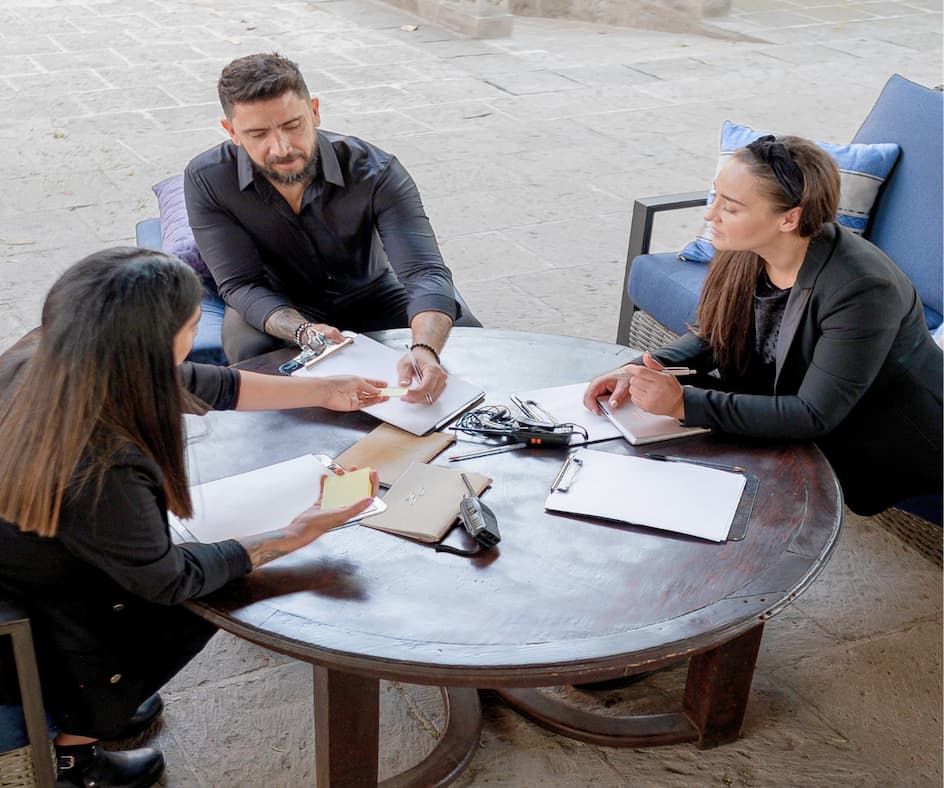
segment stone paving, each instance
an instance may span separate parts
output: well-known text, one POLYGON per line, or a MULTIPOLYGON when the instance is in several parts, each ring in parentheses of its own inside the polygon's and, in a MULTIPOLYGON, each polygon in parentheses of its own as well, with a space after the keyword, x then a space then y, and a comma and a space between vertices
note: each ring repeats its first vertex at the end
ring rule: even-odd
MULTIPOLYGON (((397 154, 416 178, 449 265, 464 296, 487 326, 564 333, 613 340, 632 202, 636 197, 706 188, 712 176, 723 119, 840 142, 850 139, 889 75, 897 72, 927 85, 942 82, 940 0, 735 0, 731 15, 711 21, 736 40, 519 17, 509 39, 465 40, 390 7, 361 0, 256 3, 245 0, 4 0, 0 7, 0 148, 6 174, 0 197, 0 348, 36 324, 44 292, 66 265, 103 246, 132 243, 134 222, 157 213, 150 185, 180 170, 193 155, 222 139, 214 83, 224 62, 248 52, 276 49, 299 61, 321 103, 324 127, 365 137, 397 154)), ((457 786, 700 786, 941 785, 941 572, 870 520, 849 515, 838 552, 814 587, 768 625, 742 740, 704 753, 689 745, 648 750, 601 748, 547 734, 487 695, 481 750, 457 786)), ((166 691, 167 711, 154 739, 167 755, 169 786, 296 786, 312 781, 310 674, 305 667, 222 634, 166 691)), ((442 721, 434 689, 384 683, 382 773, 387 776, 416 761, 433 746, 442 721)), ((668 250, 685 242, 698 224, 698 211, 658 225, 655 245, 668 250)), ((668 692, 680 682, 677 670, 654 675, 648 688, 668 692)), ((628 690, 600 698, 615 709, 634 702, 628 690)))

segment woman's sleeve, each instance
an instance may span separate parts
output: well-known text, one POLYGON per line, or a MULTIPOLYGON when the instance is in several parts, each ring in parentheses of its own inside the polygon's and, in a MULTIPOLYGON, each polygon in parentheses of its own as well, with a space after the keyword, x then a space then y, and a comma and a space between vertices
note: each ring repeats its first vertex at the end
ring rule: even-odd
POLYGON ((876 379, 896 338, 899 326, 899 311, 893 306, 899 301, 892 281, 879 277, 860 277, 827 294, 817 307, 818 337, 807 369, 796 395, 771 396, 739 394, 688 387, 684 389, 685 425, 715 428, 728 433, 760 437, 799 439, 815 439, 831 432, 843 421, 876 379))
POLYGON ((235 409, 239 394, 240 378, 238 371, 227 367, 186 362, 179 367, 182 385, 191 393, 215 410, 230 410, 235 409))
POLYGON ((174 545, 171 540, 159 477, 147 461, 142 459, 140 463, 133 460, 109 470, 100 496, 95 500, 94 491, 87 488, 67 504, 57 536, 66 548, 79 559, 97 568, 126 590, 149 601, 164 604, 174 604, 210 593, 233 579, 247 574, 251 569, 250 557, 238 542, 230 540, 209 544, 193 543, 174 545))

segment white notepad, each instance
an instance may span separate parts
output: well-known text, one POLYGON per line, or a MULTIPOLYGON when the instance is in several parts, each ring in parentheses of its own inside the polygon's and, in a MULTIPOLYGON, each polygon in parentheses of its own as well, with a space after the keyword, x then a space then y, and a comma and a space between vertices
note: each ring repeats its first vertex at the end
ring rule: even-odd
POLYGON ((571 460, 570 471, 564 475, 558 488, 550 493, 545 503, 545 509, 651 527, 719 542, 727 538, 746 484, 745 475, 681 462, 664 462, 580 448, 571 460))
POLYGON ((648 413, 627 399, 617 408, 611 407, 606 396, 601 396, 596 400, 607 417, 624 437, 633 445, 637 445, 690 436, 708 432, 708 428, 683 426, 673 417, 648 413))
MULTIPOLYGON (((445 390, 434 403, 406 403, 399 399, 391 399, 386 402, 364 408, 364 411, 387 423, 391 424, 415 435, 424 435, 449 423, 458 415, 484 398, 484 389, 450 374, 445 390)), ((398 386, 397 362, 405 351, 391 348, 363 335, 345 332, 345 336, 352 336, 353 343, 307 368, 298 369, 293 375, 298 376, 323 377, 334 375, 356 375, 361 377, 386 381, 389 386, 398 386)))
MULTIPOLYGON (((321 477, 329 473, 313 455, 309 454, 244 473, 193 486, 191 490, 194 514, 190 520, 182 520, 169 513, 170 519, 197 541, 207 543, 254 535, 286 526, 300 513, 314 504, 319 497, 321 477)), ((381 499, 375 498, 373 504, 354 520, 382 512, 387 508, 381 499)))

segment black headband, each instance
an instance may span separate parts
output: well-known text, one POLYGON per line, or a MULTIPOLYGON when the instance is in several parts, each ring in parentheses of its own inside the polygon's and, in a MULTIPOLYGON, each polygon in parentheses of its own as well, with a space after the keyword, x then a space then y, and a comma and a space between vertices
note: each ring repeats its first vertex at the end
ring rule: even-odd
POLYGON ((755 140, 746 146, 756 158, 768 165, 780 186, 790 202, 791 208, 799 205, 802 197, 804 182, 803 175, 784 144, 778 141, 774 135, 765 135, 755 140))

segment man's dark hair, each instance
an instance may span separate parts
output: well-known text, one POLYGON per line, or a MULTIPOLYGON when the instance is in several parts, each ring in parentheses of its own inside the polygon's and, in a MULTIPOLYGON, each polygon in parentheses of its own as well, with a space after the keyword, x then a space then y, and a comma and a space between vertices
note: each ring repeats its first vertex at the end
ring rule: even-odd
POLYGON ((291 90, 304 100, 310 100, 310 94, 303 77, 296 63, 276 53, 259 53, 237 58, 224 67, 218 82, 218 94, 224 112, 227 118, 231 118, 234 105, 275 98, 291 90))

